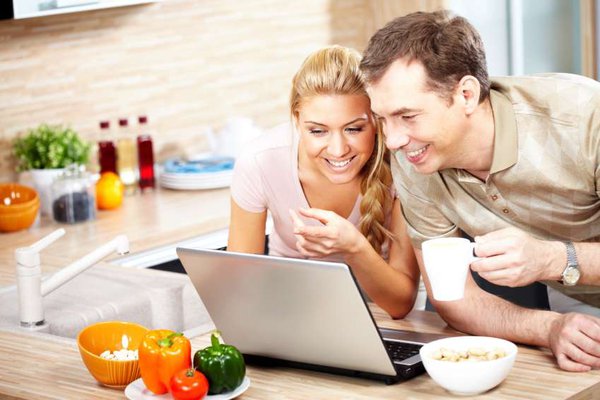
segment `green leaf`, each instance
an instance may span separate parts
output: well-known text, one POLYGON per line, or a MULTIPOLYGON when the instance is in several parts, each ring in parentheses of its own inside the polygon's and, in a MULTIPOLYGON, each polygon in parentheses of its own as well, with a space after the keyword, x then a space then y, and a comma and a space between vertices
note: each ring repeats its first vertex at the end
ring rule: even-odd
POLYGON ((87 163, 90 155, 91 144, 80 138, 76 131, 69 127, 64 127, 60 125, 53 125, 41 124, 36 128, 28 130, 26 135, 15 139, 13 143, 13 153, 17 159, 17 171, 23 171, 31 169, 40 169, 63 168, 72 163, 83 165, 87 163))

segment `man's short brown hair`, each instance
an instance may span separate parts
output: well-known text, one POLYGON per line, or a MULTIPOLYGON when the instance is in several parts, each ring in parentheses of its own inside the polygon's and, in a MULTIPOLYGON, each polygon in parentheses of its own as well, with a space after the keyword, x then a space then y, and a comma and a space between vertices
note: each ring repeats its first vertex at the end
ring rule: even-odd
POLYGON ((459 81, 466 75, 471 75, 478 79, 481 86, 479 102, 485 100, 489 94, 490 86, 483 43, 477 31, 465 18, 453 15, 447 10, 432 12, 417 12, 394 19, 374 34, 364 52, 361 67, 369 83, 375 83, 382 77, 393 62, 401 58, 406 58, 408 62, 416 60, 423 64, 428 76, 427 87, 436 92, 451 103, 451 96, 459 81))

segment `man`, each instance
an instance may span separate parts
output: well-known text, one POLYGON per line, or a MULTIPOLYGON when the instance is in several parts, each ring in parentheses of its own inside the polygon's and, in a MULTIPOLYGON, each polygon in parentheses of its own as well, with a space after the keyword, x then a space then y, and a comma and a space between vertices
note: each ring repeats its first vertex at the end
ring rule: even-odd
MULTIPOLYGON (((435 237, 458 236, 463 232, 476 238, 475 254, 482 259, 471 264, 472 269, 491 282, 508 286, 522 286, 537 281, 544 281, 587 303, 592 313, 600 306, 600 148, 600 83, 589 79, 566 74, 489 79, 482 42, 477 32, 465 19, 442 11, 433 13, 414 13, 394 20, 372 36, 360 67, 367 77, 373 110, 383 124, 387 147, 393 152, 392 163, 395 185, 402 204, 409 231, 426 285, 430 293, 429 280, 423 267, 420 246, 423 241, 435 237)), ((469 276, 463 299, 455 302, 434 302, 437 311, 453 327, 469 333, 496 336, 523 343, 551 348, 561 369, 583 371, 600 367, 600 318, 582 313, 567 314, 522 308, 482 291, 469 276)))

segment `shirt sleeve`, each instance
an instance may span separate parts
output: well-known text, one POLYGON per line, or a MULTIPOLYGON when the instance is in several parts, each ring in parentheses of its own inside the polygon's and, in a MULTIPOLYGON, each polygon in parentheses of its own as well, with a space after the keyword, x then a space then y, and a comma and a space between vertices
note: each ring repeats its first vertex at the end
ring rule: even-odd
POLYGON ((267 200, 265 194, 264 182, 256 158, 256 152, 251 148, 247 148, 236 160, 234 168, 232 181, 230 189, 231 195, 236 204, 248 212, 259 213, 267 210, 267 200))
POLYGON ((594 103, 593 101, 594 108, 592 114, 592 118, 590 124, 589 140, 587 141, 592 144, 589 148, 593 149, 592 159, 595 160, 594 173, 596 191, 596 195, 600 198, 600 112, 599 108, 600 104, 600 96, 596 96, 594 103))
MULTIPOLYGON (((428 197, 424 188, 429 178, 426 176, 417 176, 417 172, 414 176, 404 171, 394 154, 391 158, 391 166, 394 183, 396 190, 396 194, 402 205, 402 210, 407 226, 407 231, 414 247, 419 249, 423 241, 435 238, 457 236, 459 231, 456 225, 445 216, 432 200, 428 197)), ((410 165, 406 168, 412 168, 410 165)))

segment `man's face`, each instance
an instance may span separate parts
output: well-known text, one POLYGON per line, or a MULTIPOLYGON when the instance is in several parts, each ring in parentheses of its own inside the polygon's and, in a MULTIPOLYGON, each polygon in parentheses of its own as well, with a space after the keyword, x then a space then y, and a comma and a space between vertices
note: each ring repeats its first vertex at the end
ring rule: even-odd
POLYGON ((368 87, 372 109, 382 122, 387 146, 392 151, 400 151, 419 173, 430 174, 443 169, 460 167, 463 156, 468 149, 461 143, 466 126, 466 118, 460 93, 453 94, 453 105, 448 105, 448 100, 442 98, 439 94, 428 89, 426 85, 426 71, 420 62, 416 61, 409 63, 400 58, 390 66, 380 80, 368 87))

